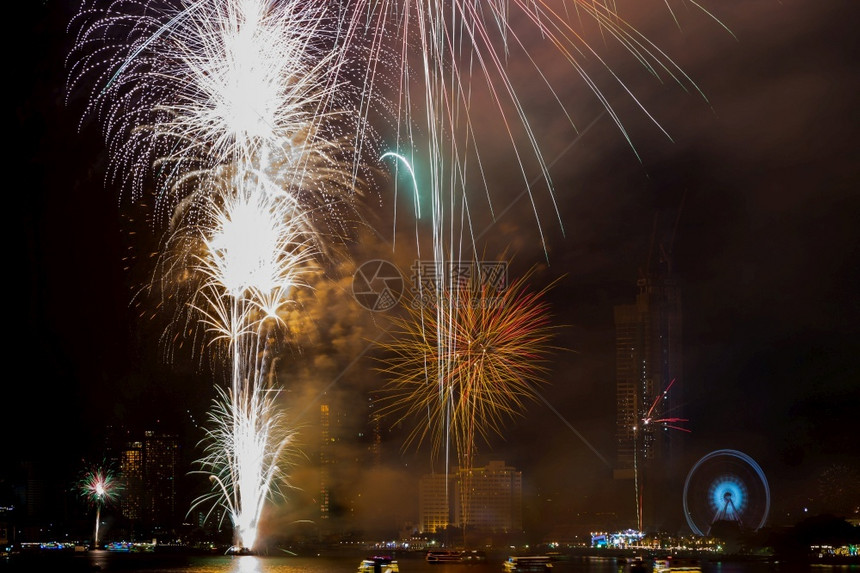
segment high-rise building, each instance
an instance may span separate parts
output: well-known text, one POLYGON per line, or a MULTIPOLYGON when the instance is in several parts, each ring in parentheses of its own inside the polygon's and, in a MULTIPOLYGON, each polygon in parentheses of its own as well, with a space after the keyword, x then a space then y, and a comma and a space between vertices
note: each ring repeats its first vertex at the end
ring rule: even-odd
POLYGON ((174 526, 177 520, 176 506, 177 502, 177 477, 180 449, 178 436, 149 430, 140 435, 127 431, 118 432, 114 429, 114 435, 124 435, 125 440, 120 446, 111 446, 111 459, 117 459, 124 490, 120 498, 120 507, 123 517, 134 523, 157 529, 168 529, 174 526))
POLYGON ((680 384, 667 393, 668 387, 682 378, 682 319, 680 291, 667 265, 660 272, 643 276, 637 281, 638 291, 634 304, 615 306, 616 348, 616 462, 614 473, 615 479, 632 480, 632 487, 636 490, 638 527, 655 521, 655 495, 664 481, 660 475, 666 475, 675 461, 679 452, 673 447, 666 426, 650 422, 669 416, 680 417, 680 384))
POLYGON ((332 450, 334 439, 331 433, 331 418, 330 405, 326 403, 320 404, 320 430, 321 434, 320 455, 320 481, 319 514, 320 519, 325 520, 330 519, 331 471, 331 467, 335 460, 332 450))
POLYGON ((383 434, 382 425, 382 417, 377 404, 378 399, 376 395, 372 394, 368 399, 368 419, 370 435, 370 439, 368 447, 371 461, 374 466, 380 466, 382 454, 382 438, 383 434))
POLYGON ((434 533, 438 530, 452 524, 452 516, 450 498, 454 495, 453 486, 454 482, 448 474, 433 473, 422 476, 419 481, 419 531, 423 533, 434 533))
POLYGON ((522 529, 522 473, 501 461, 490 461, 486 467, 461 469, 458 476, 458 493, 456 497, 455 518, 460 525, 473 529, 498 533, 512 533, 522 529))
POLYGON ((350 413, 343 408, 337 408, 334 397, 324 394, 320 406, 320 419, 319 473, 320 479, 318 503, 319 507, 319 519, 331 521, 321 526, 321 532, 330 532, 338 530, 343 524, 335 524, 334 521, 346 518, 353 509, 353 503, 343 485, 354 459, 345 455, 346 445, 344 438, 349 436, 350 413))
MULTIPOLYGON (((336 391, 325 391, 320 397, 317 423, 312 432, 305 432, 320 440, 310 446, 316 450, 311 455, 319 462, 316 466, 318 480, 313 487, 317 493, 314 497, 318 534, 330 538, 343 538, 360 532, 365 535, 395 530, 401 526, 406 508, 393 508, 385 502, 387 493, 378 478, 388 479, 391 475, 383 459, 386 450, 383 446, 385 434, 376 395, 367 395, 363 408, 361 402, 355 402, 351 393, 336 391)), ((413 510, 407 519, 415 519, 413 510)), ((313 451, 306 446, 305 451, 313 451)))
POLYGON ((148 521, 158 527, 165 528, 172 527, 176 522, 176 492, 177 469, 179 458, 179 445, 177 436, 148 430, 144 432, 143 448, 144 456, 144 480, 146 488, 146 510, 148 521))
POLYGON ((498 533, 510 533, 522 530, 522 473, 501 461, 489 461, 488 466, 456 470, 454 474, 429 474, 422 477, 419 483, 419 530, 424 533, 432 533, 448 525, 465 526, 469 529, 498 533))
POLYGON ((134 522, 139 522, 143 519, 145 502, 145 492, 143 450, 143 442, 127 442, 124 448, 119 452, 119 468, 124 490, 120 499, 120 507, 123 517, 134 522))

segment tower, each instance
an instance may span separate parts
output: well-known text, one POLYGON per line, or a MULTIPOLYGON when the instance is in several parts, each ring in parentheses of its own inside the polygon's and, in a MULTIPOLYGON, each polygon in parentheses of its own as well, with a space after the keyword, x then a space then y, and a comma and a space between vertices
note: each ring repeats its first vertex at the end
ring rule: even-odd
MULTIPOLYGON (((680 416, 681 386, 676 384, 671 392, 665 391, 682 377, 682 314, 680 289, 672 272, 670 254, 675 231, 667 245, 660 242, 658 264, 649 263, 636 282, 638 291, 633 304, 618 305, 614 309, 616 333, 616 463, 614 474, 615 479, 632 481, 635 502, 637 526, 641 529, 661 525, 664 518, 658 507, 659 494, 668 487, 680 454, 665 426, 649 423, 651 419, 680 416)), ((655 241, 652 236, 651 251, 655 251, 655 241)))
POLYGON ((179 458, 179 449, 178 436, 170 434, 147 430, 144 434, 143 446, 144 456, 144 481, 146 485, 146 516, 156 529, 165 529, 176 525, 176 477, 179 458))

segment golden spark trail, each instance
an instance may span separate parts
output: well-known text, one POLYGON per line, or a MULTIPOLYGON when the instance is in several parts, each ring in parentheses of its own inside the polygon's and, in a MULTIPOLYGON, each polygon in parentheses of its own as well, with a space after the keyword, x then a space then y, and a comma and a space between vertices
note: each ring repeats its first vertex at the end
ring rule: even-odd
POLYGON ((431 442, 435 452, 441 452, 447 438, 446 409, 451 403, 450 432, 456 442, 460 465, 467 468, 473 453, 476 438, 487 440, 492 433, 501 435, 505 421, 520 414, 526 400, 537 399, 536 391, 546 375, 545 363, 553 350, 551 343, 555 328, 552 324, 548 305, 544 299, 548 287, 538 291, 529 290, 527 274, 499 293, 487 285, 475 285, 441 296, 446 306, 439 310, 431 299, 425 304, 413 305, 407 317, 396 321, 392 331, 394 342, 382 344, 387 352, 381 370, 390 378, 384 389, 382 411, 400 421, 423 419, 410 433, 409 442, 419 446, 425 439, 431 442), (447 326, 440 330, 436 324, 440 316, 447 326), (443 399, 439 398, 440 387, 437 383, 442 376, 443 399), (441 342, 435 338, 440 331, 447 334, 441 342))

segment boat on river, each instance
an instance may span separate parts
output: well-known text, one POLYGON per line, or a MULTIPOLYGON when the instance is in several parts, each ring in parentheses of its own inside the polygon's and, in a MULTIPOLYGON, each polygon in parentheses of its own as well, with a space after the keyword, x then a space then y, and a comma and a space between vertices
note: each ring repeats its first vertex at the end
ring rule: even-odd
POLYGON ((504 571, 508 573, 518 573, 549 572, 553 570, 552 557, 544 555, 535 555, 533 556, 510 556, 504 563, 504 571))
POLYGON ((389 556, 374 556, 367 559, 362 560, 358 567, 357 573, 399 573, 399 568, 396 560, 393 559, 389 556))
POLYGON ((462 559, 462 551, 428 551, 425 557, 426 562, 431 564, 454 563, 459 563, 462 559))

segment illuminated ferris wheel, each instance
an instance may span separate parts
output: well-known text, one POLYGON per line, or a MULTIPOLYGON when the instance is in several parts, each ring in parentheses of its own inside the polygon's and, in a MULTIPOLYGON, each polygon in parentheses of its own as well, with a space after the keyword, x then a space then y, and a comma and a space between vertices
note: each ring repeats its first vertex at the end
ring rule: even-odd
POLYGON ((701 458, 689 472, 685 482, 683 496, 684 512, 689 526, 693 532, 699 535, 707 535, 716 522, 731 523, 745 529, 758 529, 766 523, 770 507, 770 490, 765 476, 759 465, 749 456, 736 450, 724 449, 712 452, 701 458))

